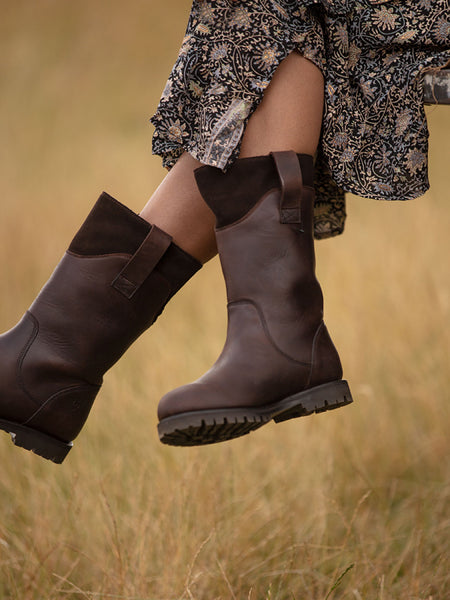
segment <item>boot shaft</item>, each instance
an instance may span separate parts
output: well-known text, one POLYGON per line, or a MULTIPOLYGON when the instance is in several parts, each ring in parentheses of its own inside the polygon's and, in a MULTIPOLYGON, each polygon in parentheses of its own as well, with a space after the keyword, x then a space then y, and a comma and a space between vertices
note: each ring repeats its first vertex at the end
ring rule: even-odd
POLYGON ((39 343, 30 348, 28 360, 52 366, 53 375, 59 368, 66 376, 82 377, 92 384, 100 385, 103 375, 118 359, 137 337, 155 321, 167 302, 186 281, 200 268, 200 264, 171 242, 170 236, 145 221, 109 196, 103 193, 74 238, 63 258, 29 310, 36 320, 46 325, 39 332, 39 343))
POLYGON ((263 314, 271 335, 279 348, 290 356, 296 357, 303 353, 299 346, 308 345, 310 355, 310 342, 323 318, 323 299, 321 289, 315 275, 315 262, 313 232, 313 215, 314 193, 312 186, 312 157, 296 157, 295 153, 278 153, 276 161, 270 156, 238 160, 238 169, 231 168, 229 173, 224 175, 217 169, 206 167, 198 169, 195 174, 201 193, 218 218, 219 225, 216 230, 216 239, 227 289, 228 303, 251 300, 263 314), (246 214, 238 216, 235 196, 246 199, 245 204, 246 214), (223 188, 234 190, 232 206, 228 212, 223 188))

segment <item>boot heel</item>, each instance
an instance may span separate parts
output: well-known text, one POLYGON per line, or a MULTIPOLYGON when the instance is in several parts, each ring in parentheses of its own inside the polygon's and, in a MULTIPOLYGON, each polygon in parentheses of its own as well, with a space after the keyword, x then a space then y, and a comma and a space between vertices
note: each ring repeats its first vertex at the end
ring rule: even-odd
POLYGON ((12 442, 17 446, 29 450, 42 457, 58 464, 62 463, 73 445, 72 442, 66 443, 50 436, 27 427, 12 423, 0 420, 0 428, 11 434, 12 442))
POLYGON ((353 402, 350 390, 347 381, 343 380, 333 382, 324 384, 309 389, 292 397, 283 402, 288 406, 281 412, 272 418, 277 423, 279 423, 294 418, 305 416, 310 414, 323 412, 345 406, 353 402))

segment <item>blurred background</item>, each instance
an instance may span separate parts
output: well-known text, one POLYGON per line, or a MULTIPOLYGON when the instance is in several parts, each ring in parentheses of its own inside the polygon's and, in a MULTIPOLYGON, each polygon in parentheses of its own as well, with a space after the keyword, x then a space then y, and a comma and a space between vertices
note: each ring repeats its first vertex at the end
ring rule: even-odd
MULTIPOLYGON (((142 337, 109 374, 87 424, 64 464, 59 467, 12 446, 8 436, 0 435, 0 597, 4 600, 50 600, 64 598, 293 600, 330 598, 434 600, 447 598, 450 590, 450 438, 448 434, 450 389, 449 172, 450 108, 429 108, 431 191, 423 198, 408 203, 385 203, 349 197, 347 229, 343 236, 317 243, 319 277, 324 289, 327 324, 338 346, 355 402, 343 410, 269 426, 245 438, 213 447, 180 449, 161 446, 156 433, 156 403, 165 392, 202 374, 216 359, 225 337, 226 315, 224 289, 217 260, 207 265, 172 302, 151 332, 142 337)), ((12 328, 43 285, 102 189, 138 212, 164 175, 159 158, 151 156, 151 117, 181 43, 190 6, 186 0, 118 1, 0 0, 0 230, 1 274, 0 331, 12 328)))

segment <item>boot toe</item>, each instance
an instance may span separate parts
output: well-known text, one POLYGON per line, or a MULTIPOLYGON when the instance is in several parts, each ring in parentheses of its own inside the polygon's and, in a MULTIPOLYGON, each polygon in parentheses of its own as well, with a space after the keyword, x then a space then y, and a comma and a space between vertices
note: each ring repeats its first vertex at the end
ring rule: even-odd
POLYGON ((221 395, 219 390, 211 390, 211 386, 195 382, 177 388, 169 392, 162 397, 158 406, 158 417, 159 421, 179 414, 199 411, 217 408, 220 404, 221 395))

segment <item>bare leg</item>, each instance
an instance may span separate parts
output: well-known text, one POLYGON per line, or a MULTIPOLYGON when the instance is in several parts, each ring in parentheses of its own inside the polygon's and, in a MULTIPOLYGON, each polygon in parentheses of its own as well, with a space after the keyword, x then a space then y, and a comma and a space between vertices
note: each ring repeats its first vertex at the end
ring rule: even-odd
POLYGON ((265 155, 273 151, 293 150, 299 153, 313 155, 316 151, 320 136, 324 97, 324 90, 323 77, 320 71, 313 63, 296 52, 292 52, 279 66, 274 75, 261 103, 250 119, 242 141, 240 158, 259 155, 265 155))
POLYGON ((215 217, 209 208, 202 199, 197 187, 193 173, 195 169, 203 165, 189 154, 185 152, 169 172, 155 191, 141 213, 142 217, 171 235, 175 243, 202 263, 208 262, 217 252, 214 231, 215 217))
MULTIPOLYGON (((243 137, 240 157, 256 156, 279 150, 294 150, 299 153, 315 154, 320 134, 323 105, 323 79, 320 70, 309 61, 294 51, 281 63, 266 91, 263 100, 250 119, 243 137)), ((216 253, 214 230, 215 218, 202 199, 195 182, 193 171, 202 164, 188 154, 184 153, 156 190, 142 211, 141 216, 170 234, 176 244, 203 263, 212 258, 216 253)))

